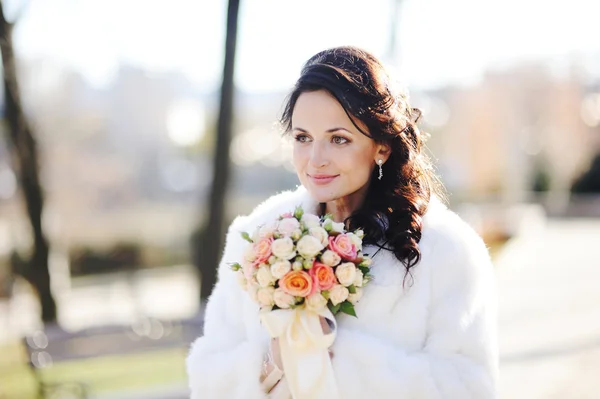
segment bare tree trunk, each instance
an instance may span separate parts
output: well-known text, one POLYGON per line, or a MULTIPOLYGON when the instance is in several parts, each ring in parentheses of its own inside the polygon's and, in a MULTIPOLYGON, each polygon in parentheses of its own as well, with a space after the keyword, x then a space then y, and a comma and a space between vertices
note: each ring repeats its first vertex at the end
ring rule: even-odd
POLYGON ((12 148, 13 161, 26 204, 26 208, 32 229, 34 245, 32 257, 17 271, 32 284, 38 294, 42 311, 42 322, 47 323, 56 322, 57 314, 56 304, 51 292, 48 264, 49 245, 43 231, 42 220, 44 197, 39 178, 39 162, 36 142, 25 116, 19 94, 14 54, 12 42, 12 24, 7 22, 4 15, 2 2, 0 0, 0 43, 3 65, 3 70, 5 101, 5 113, 9 128, 9 141, 12 148))
POLYGON ((208 217, 208 222, 200 235, 200 243, 196 242, 197 248, 196 264, 200 270, 201 278, 201 301, 209 297, 216 279, 216 273, 223 247, 227 189, 230 175, 230 167, 229 150, 232 136, 234 92, 234 76, 239 4, 240 0, 229 0, 227 16, 227 26, 225 48, 225 56, 220 103, 220 109, 217 128, 217 139, 213 165, 213 179, 211 188, 209 206, 207 211, 208 217))

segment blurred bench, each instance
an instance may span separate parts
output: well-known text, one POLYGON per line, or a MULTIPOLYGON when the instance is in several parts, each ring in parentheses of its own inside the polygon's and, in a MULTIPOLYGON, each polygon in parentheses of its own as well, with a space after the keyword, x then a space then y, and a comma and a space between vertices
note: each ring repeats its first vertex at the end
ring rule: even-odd
POLYGON ((28 358, 28 365, 35 379, 39 399, 88 399, 92 393, 90 388, 86 381, 76 381, 66 378, 56 381, 47 378, 45 371, 57 364, 72 361, 87 359, 94 359, 105 356, 139 354, 162 349, 179 348, 186 351, 190 343, 202 333, 202 322, 199 318, 179 321, 163 321, 151 318, 144 318, 130 326, 106 326, 87 329, 75 332, 68 332, 58 329, 48 329, 44 331, 38 331, 22 339, 28 358))

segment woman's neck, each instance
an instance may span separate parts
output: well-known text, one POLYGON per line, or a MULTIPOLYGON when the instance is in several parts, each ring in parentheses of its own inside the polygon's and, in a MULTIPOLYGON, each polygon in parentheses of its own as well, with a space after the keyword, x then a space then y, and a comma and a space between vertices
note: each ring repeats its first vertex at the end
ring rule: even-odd
POLYGON ((367 191, 361 190, 344 197, 325 203, 321 203, 320 210, 322 214, 332 214, 334 222, 343 222, 357 209, 361 206, 364 201, 367 191))

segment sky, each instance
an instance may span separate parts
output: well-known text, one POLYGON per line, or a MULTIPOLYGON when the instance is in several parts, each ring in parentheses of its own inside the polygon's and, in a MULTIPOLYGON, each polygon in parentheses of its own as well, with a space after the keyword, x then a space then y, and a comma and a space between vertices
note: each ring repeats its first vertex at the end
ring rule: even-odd
MULTIPOLYGON (((402 0, 395 56, 390 51, 393 0, 241 0, 241 5, 237 58, 236 83, 241 89, 254 92, 287 90, 293 85, 303 62, 316 52, 331 46, 350 44, 360 46, 383 58, 392 68, 401 82, 411 87, 432 88, 447 84, 467 84, 476 82, 485 70, 529 59, 564 59, 568 56, 593 56, 600 64, 600 25, 596 20, 600 12, 600 2, 585 0, 402 0)), ((121 61, 151 71, 180 71, 202 89, 211 90, 217 87, 221 75, 226 7, 225 0, 5 0, 9 20, 24 3, 28 5, 16 25, 15 42, 19 56, 28 59, 42 59, 77 70, 94 86, 100 88, 109 84, 121 61)))

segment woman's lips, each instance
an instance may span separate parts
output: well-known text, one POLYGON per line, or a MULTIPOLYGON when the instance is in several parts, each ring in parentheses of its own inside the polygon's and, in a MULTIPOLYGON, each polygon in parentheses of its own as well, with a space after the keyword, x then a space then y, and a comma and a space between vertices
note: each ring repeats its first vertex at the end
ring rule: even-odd
POLYGON ((339 176, 340 175, 308 175, 314 184, 321 185, 325 185, 329 183, 339 176))

